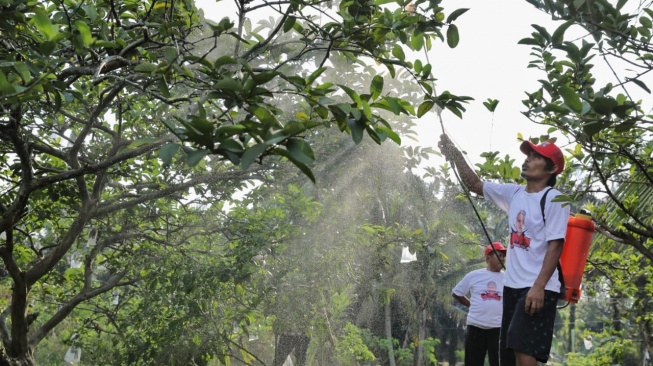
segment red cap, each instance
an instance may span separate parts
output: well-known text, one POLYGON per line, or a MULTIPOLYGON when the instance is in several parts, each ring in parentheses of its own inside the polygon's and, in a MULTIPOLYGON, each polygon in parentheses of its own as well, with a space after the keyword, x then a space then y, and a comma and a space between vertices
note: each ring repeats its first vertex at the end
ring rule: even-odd
POLYGON ((487 256, 491 253, 493 252, 492 246, 494 249, 500 252, 504 252, 504 253, 508 250, 499 242, 495 242, 490 245, 488 245, 485 249, 484 255, 487 256))
POLYGON ((560 149, 551 141, 545 141, 537 145, 536 145, 529 141, 525 141, 521 144, 520 149, 524 154, 528 155, 532 151, 534 151, 540 155, 545 157, 551 159, 554 165, 558 167, 556 174, 560 174, 564 169, 564 164, 565 164, 563 155, 560 149))

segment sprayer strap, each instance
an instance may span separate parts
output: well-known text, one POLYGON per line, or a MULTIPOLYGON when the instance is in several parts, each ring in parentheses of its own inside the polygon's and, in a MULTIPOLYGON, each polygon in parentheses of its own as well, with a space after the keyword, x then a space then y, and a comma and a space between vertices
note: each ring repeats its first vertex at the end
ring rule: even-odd
POLYGON ((540 201, 540 204, 543 221, 546 227, 545 207, 546 199, 547 194, 554 188, 550 187, 544 192, 544 193, 540 201))

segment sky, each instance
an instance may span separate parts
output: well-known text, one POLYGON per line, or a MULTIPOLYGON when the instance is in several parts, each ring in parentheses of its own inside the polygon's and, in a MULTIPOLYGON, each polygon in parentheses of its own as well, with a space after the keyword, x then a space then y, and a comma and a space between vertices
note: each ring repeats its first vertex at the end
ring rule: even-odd
MULTIPOLYGON (((433 66, 433 74, 438 79, 435 86, 438 93, 447 90, 457 95, 471 96, 476 99, 466 106, 467 111, 461 119, 447 111, 442 113, 445 128, 452 139, 460 148, 468 153, 468 159, 473 163, 481 163, 480 153, 487 151, 499 151, 502 157, 507 153, 520 164, 522 156, 516 134, 521 133, 524 137, 538 136, 546 132, 546 128, 533 123, 520 113, 526 109, 521 102, 527 91, 535 91, 540 84, 536 81, 546 76, 541 72, 526 67, 531 59, 529 46, 517 44, 520 39, 528 37, 534 30, 530 24, 539 24, 553 30, 556 25, 550 17, 524 1, 493 0, 444 0, 445 15, 459 8, 470 8, 455 21, 460 33, 460 44, 453 50, 444 43, 437 43, 427 54, 433 66), (490 112, 481 104, 489 98, 500 100, 495 113, 490 112)), ((416 121, 420 144, 437 149, 437 142, 442 132, 438 118, 431 113, 416 121)), ((206 18, 217 21, 226 16, 235 19, 236 15, 233 1, 196 0, 196 5, 204 10, 206 18)))
MULTIPOLYGON (((520 113, 526 109, 521 102, 527 91, 535 91, 540 84, 536 81, 544 77, 544 73, 526 67, 530 59, 530 46, 518 45, 519 40, 528 37, 534 30, 530 24, 537 24, 554 27, 555 23, 550 18, 525 1, 450 0, 443 2, 443 7, 450 12, 460 7, 470 9, 455 21, 460 33, 460 44, 452 50, 444 44, 428 53, 437 79, 436 88, 438 92, 448 90, 455 94, 470 96, 476 99, 468 104, 462 119, 445 110, 442 115, 445 129, 454 142, 468 153, 468 159, 474 162, 481 162, 480 153, 487 151, 498 151, 517 159, 519 166, 522 156, 516 134, 521 133, 524 137, 538 136, 546 132, 546 128, 533 123, 520 113), (488 98, 500 100, 494 114, 487 110, 483 104, 488 98)), ((436 144, 442 131, 438 122, 421 119, 418 124, 423 143, 431 145, 436 144)))

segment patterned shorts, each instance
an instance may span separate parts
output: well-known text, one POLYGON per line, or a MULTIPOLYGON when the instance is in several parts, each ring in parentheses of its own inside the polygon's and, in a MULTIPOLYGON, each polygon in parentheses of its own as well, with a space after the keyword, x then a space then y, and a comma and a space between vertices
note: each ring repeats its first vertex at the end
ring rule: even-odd
POLYGON ((533 356, 539 362, 546 363, 549 357, 552 341, 554 325, 559 294, 552 291, 545 291, 544 307, 532 317, 525 312, 525 299, 530 288, 514 289, 504 286, 503 312, 501 334, 501 366, 514 364, 511 359, 515 360, 513 350, 533 356), (504 362, 505 357, 509 358, 504 362))

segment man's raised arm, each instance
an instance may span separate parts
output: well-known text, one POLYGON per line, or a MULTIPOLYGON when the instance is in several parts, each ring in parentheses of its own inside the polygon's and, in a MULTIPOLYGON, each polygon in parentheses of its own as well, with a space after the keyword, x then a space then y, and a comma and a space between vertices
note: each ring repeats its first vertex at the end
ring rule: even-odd
POLYGON ((483 182, 468 164, 463 155, 454 145, 446 134, 441 134, 438 145, 441 152, 457 171, 463 184, 471 191, 479 195, 483 196, 483 182))

